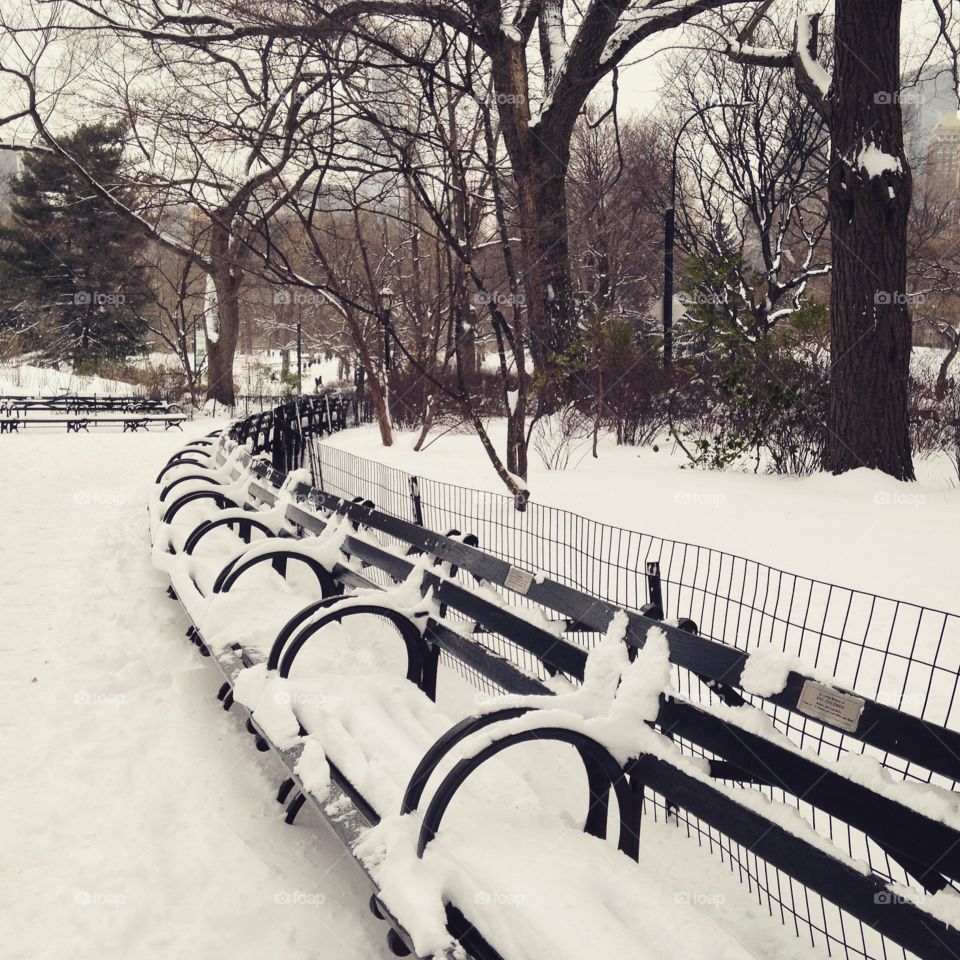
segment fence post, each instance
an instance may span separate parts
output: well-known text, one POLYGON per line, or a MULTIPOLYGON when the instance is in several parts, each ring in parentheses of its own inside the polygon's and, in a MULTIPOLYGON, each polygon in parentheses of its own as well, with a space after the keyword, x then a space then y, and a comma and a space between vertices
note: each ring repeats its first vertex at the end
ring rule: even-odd
POLYGON ((650 601, 641 611, 644 615, 657 620, 663 620, 665 612, 663 601, 660 565, 658 561, 649 561, 645 565, 650 601))
POLYGON ((415 476, 408 477, 410 495, 413 507, 414 521, 418 526, 424 526, 421 499, 420 495, 418 478, 415 476))

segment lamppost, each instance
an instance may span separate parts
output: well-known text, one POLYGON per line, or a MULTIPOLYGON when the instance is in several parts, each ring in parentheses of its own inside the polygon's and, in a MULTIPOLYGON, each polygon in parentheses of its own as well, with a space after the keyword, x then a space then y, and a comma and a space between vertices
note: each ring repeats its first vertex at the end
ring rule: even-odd
POLYGON ((296 337, 297 367, 298 395, 302 395, 302 320, 298 318, 296 326, 296 337))
POLYGON ((381 308, 380 321, 384 328, 384 365, 385 373, 389 373, 392 365, 391 356, 391 331, 390 324, 394 295, 392 290, 388 285, 379 290, 379 296, 381 308))
POLYGON ((688 125, 711 109, 728 108, 744 108, 755 105, 754 101, 732 102, 708 103, 687 118, 681 126, 673 143, 670 182, 670 202, 664 214, 664 286, 663 309, 663 359, 665 367, 671 367, 673 358, 673 310, 674 266, 675 214, 676 190, 677 156, 680 140, 688 125))

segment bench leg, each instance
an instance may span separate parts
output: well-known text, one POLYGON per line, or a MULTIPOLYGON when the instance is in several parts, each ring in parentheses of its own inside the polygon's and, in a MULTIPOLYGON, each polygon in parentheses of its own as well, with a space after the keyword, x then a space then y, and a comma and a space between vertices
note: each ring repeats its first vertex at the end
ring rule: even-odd
POLYGON ((287 808, 285 818, 285 822, 289 825, 293 825, 305 801, 305 797, 302 792, 298 792, 287 808))
POLYGON ((276 798, 277 802, 281 804, 285 804, 295 784, 294 780, 291 778, 287 778, 280 785, 276 798))

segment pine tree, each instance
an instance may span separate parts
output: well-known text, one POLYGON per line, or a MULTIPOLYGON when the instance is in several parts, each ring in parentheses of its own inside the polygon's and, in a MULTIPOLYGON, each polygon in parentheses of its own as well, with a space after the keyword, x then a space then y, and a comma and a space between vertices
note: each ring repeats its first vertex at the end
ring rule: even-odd
MULTIPOLYGON (((96 194, 73 166, 53 154, 25 154, 20 173, 11 181, 11 217, 0 230, 0 275, 4 286, 2 296, 8 317, 12 314, 25 348, 38 351, 47 361, 67 361, 76 369, 97 370, 104 361, 121 360, 142 350, 146 329, 138 308, 146 300, 147 288, 140 252, 145 240, 134 224, 106 200, 96 194)), ((84 125, 62 140, 63 146, 101 184, 128 206, 136 205, 136 192, 122 182, 123 127, 101 124, 84 125)))

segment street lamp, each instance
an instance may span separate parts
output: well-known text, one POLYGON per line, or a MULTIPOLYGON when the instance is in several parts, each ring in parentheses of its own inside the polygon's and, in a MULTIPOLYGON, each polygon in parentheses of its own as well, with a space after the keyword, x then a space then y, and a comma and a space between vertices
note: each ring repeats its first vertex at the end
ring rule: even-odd
POLYGON ((391 346, 390 342, 391 334, 390 324, 391 312, 394 300, 394 295, 392 290, 389 286, 385 286, 379 292, 379 297, 381 308, 380 317, 380 321, 384 328, 384 368, 387 373, 391 368, 391 346))
POLYGON ((728 108, 744 108, 757 105, 753 100, 743 102, 723 102, 706 104, 685 120, 677 134, 673 144, 670 183, 670 202, 664 214, 664 286, 663 309, 663 332, 664 336, 663 351, 664 366, 669 368, 672 364, 673 356, 673 310, 675 215, 677 156, 680 140, 688 125, 711 109, 728 108))
POLYGON ((296 326, 296 342, 297 364, 297 391, 298 395, 302 395, 302 319, 298 319, 296 326))

